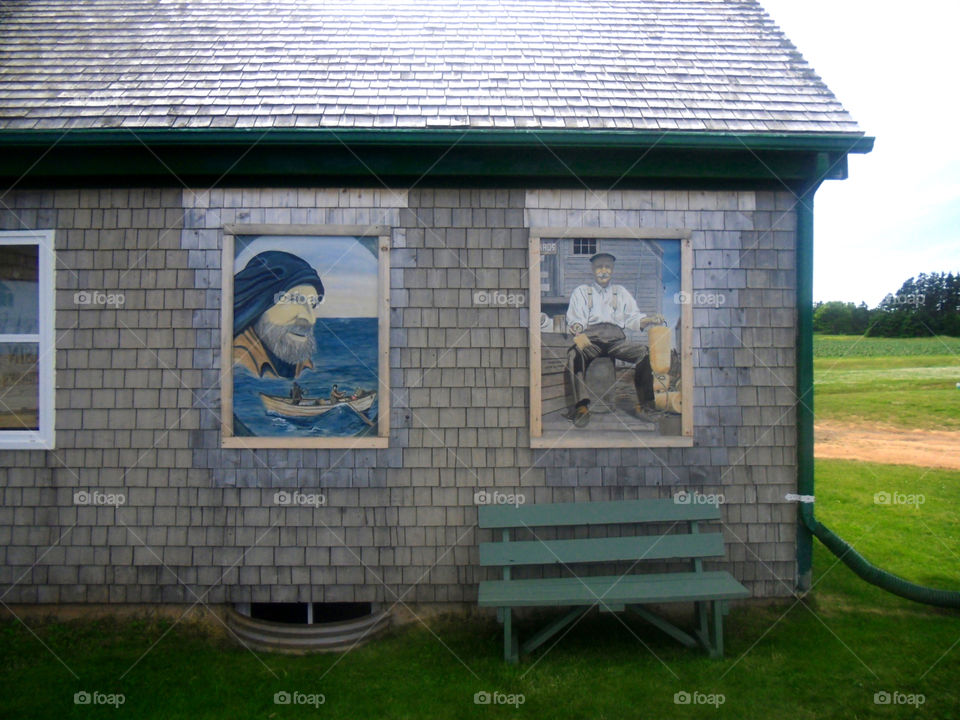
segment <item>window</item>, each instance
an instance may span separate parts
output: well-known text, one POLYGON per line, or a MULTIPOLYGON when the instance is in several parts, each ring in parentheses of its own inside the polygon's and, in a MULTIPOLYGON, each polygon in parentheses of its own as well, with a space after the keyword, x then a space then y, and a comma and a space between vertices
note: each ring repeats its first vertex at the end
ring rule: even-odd
POLYGON ((225 227, 223 263, 222 410, 222 447, 239 448, 387 448, 389 432, 389 229, 381 226, 328 226, 238 225, 225 227))
POLYGON ((577 239, 573 239, 573 255, 594 255, 597 251, 597 239, 587 239, 579 238, 577 239))
POLYGON ((54 275, 54 232, 50 230, 0 232, 0 449, 49 449, 54 447, 55 368, 54 325, 55 290, 54 275))
POLYGON ((567 228, 530 228, 530 267, 540 270, 531 274, 530 323, 531 390, 530 447, 680 447, 693 445, 691 327, 692 254, 689 230, 664 228, 593 228, 593 239, 570 238, 567 228))

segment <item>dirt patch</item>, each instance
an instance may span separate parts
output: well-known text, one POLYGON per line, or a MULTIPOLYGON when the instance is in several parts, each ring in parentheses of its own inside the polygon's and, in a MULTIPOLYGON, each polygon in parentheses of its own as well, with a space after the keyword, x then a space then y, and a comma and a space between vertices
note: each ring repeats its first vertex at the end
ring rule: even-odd
POLYGON ((832 421, 820 421, 815 424, 815 454, 817 458, 862 460, 881 463, 911 465, 960 470, 960 432, 952 432, 928 430, 910 430, 874 424, 855 424, 832 421))

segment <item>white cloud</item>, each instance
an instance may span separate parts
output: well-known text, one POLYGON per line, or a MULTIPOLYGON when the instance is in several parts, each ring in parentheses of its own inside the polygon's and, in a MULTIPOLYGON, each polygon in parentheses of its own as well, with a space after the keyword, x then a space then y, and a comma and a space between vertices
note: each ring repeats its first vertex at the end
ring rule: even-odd
POLYGON ((877 302, 911 276, 923 272, 960 271, 960 146, 955 135, 957 109, 956 76, 956 29, 960 21, 960 5, 939 0, 916 0, 907 7, 893 3, 825 0, 760 0, 762 4, 868 134, 876 137, 876 147, 870 155, 850 157, 850 178, 824 183, 815 200, 815 298, 877 302))

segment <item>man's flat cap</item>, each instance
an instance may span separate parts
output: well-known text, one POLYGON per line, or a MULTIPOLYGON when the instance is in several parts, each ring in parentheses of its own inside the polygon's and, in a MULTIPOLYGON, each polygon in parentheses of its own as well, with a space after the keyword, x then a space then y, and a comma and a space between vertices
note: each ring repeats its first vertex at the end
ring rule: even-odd
POLYGON ((608 259, 612 262, 616 262, 615 256, 609 253, 601 252, 602 253, 597 253, 590 257, 590 262, 592 263, 598 260, 603 259, 608 259))

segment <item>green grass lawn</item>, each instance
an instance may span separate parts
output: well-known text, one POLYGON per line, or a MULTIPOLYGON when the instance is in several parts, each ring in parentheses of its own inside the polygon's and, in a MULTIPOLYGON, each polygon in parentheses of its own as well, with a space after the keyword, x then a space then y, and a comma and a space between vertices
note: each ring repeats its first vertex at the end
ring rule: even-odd
MULTIPOLYGON (((682 647, 637 619, 593 616, 578 625, 554 647, 539 651, 513 668, 502 663, 500 628, 490 618, 441 618, 392 630, 385 638, 343 655, 291 657, 252 653, 192 628, 151 623, 72 622, 35 625, 32 632, 16 622, 0 623, 0 717, 5 718, 349 718, 760 718, 952 718, 960 707, 960 614, 907 602, 864 583, 816 543, 814 592, 802 603, 791 599, 761 606, 735 608, 727 619, 727 658, 716 661, 682 647), (125 694, 125 704, 118 709, 73 705, 73 694, 82 690, 125 694), (323 693, 325 701, 321 707, 274 705, 274 692, 323 693), (474 694, 482 691, 524 695, 521 706, 474 705, 474 694), (923 706, 874 704, 877 692, 925 695, 923 706), (678 692, 724 695, 723 705, 677 705, 673 699, 678 692)), ((957 473, 839 461, 819 461, 817 516, 872 560, 911 579, 954 588, 960 587, 960 549, 955 511, 960 493, 957 473), (874 504, 873 493, 883 490, 925 496, 919 507, 874 504)))
POLYGON ((943 337, 899 339, 815 336, 815 406, 816 419, 881 423, 899 427, 954 431, 960 429, 960 391, 956 386, 960 381, 960 339, 943 337))

